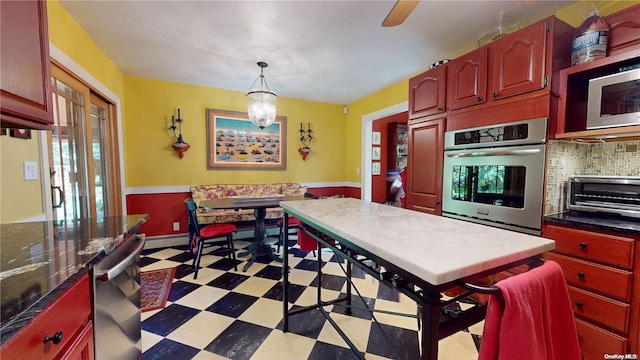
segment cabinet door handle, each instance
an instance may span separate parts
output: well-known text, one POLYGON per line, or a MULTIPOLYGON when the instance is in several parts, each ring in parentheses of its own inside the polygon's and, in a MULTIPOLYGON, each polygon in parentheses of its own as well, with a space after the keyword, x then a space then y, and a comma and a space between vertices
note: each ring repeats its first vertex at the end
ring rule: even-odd
POLYGON ((585 242, 581 242, 580 241, 579 246, 582 249, 586 249, 587 247, 587 243, 585 242))
POLYGON ((579 300, 575 302, 575 305, 578 307, 582 308, 583 304, 581 300, 580 302, 579 300))
POLYGON ((46 343, 49 341, 50 341, 55 345, 59 344, 62 340, 63 336, 63 334, 61 331, 57 331, 52 337, 46 336, 43 340, 44 343, 46 343))
POLYGON ((443 112, 443 108, 439 107, 437 109, 438 112, 443 112))
POLYGON ((578 272, 577 275, 580 279, 584 279, 585 277, 585 273, 583 272, 578 272))
POLYGON ((484 100, 483 97, 479 96, 477 98, 477 102, 482 102, 484 100))
POLYGON ((498 97, 498 93, 497 92, 493 92, 492 95, 493 99, 494 98, 498 97))

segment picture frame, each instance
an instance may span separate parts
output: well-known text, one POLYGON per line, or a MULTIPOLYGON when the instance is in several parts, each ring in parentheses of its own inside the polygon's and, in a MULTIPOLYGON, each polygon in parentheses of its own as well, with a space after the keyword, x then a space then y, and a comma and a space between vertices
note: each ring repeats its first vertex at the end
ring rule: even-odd
POLYGON ((373 146, 375 147, 372 147, 372 160, 380 160, 381 158, 381 147, 377 146, 373 146))
POLYGON ((380 145, 381 143, 381 133, 379 132, 374 131, 373 133, 372 131, 372 145, 380 145))
POLYGON ((373 162, 372 165, 372 175, 380 175, 381 171, 380 162, 373 162))
POLYGON ((13 129, 13 128, 9 130, 9 135, 12 137, 26 139, 31 139, 31 130, 29 129, 13 129))
POLYGON ((247 113, 216 109, 206 109, 207 145, 207 169, 286 170, 286 116, 277 116, 273 124, 263 129, 259 128, 250 121, 247 113))

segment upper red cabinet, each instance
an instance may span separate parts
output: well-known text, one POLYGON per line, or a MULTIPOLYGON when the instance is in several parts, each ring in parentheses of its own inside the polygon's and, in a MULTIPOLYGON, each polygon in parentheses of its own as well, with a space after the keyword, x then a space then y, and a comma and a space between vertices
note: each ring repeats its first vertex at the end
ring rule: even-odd
POLYGON ((446 89, 445 85, 446 77, 446 65, 442 65, 429 70, 409 80, 409 119, 417 118, 441 113, 445 111, 446 101, 446 89))
POLYGON ((449 110, 453 110, 473 105, 484 103, 486 101, 487 83, 487 47, 482 47, 447 63, 448 69, 447 85, 448 91, 447 97, 449 110))
POLYGON ((22 1, 0 1, 0 74, 0 116, 2 127, 16 127, 34 129, 50 129, 53 122, 53 115, 50 85, 50 64, 47 22, 46 0, 24 0, 22 1))
POLYGON ((547 85, 545 66, 546 35, 548 22, 540 22, 519 31, 491 44, 492 48, 491 62, 492 66, 492 99, 498 99, 542 89, 547 85))

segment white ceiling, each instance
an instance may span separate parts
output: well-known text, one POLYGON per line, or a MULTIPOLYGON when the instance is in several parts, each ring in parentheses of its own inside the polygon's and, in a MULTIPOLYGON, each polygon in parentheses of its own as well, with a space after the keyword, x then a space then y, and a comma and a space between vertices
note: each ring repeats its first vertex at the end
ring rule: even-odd
POLYGON ((525 26, 556 12, 575 1, 514 0, 506 1, 442 1, 422 0, 403 25, 383 29, 381 23, 394 4, 394 0, 308 1, 136 1, 62 0, 61 4, 75 19, 124 74, 246 92, 260 73, 256 61, 266 61, 265 77, 272 91, 283 97, 311 100, 336 104, 348 104, 427 69, 431 63, 446 58, 454 58, 477 47, 478 36, 487 26, 496 25, 500 11, 522 17, 525 26))

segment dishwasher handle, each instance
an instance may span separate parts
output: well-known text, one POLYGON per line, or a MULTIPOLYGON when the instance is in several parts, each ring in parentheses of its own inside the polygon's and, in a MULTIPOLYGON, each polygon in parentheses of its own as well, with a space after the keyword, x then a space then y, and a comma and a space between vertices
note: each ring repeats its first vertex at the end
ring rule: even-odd
POLYGON ((144 234, 133 235, 140 239, 140 242, 133 252, 116 265, 100 274, 96 274, 96 278, 104 282, 107 282, 115 278, 131 265, 136 262, 144 248, 145 242, 145 238, 144 234))

